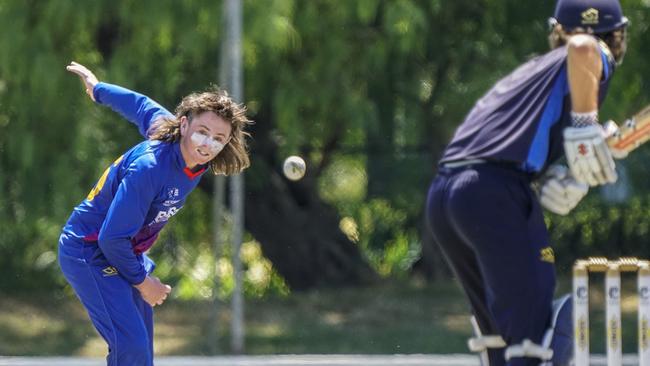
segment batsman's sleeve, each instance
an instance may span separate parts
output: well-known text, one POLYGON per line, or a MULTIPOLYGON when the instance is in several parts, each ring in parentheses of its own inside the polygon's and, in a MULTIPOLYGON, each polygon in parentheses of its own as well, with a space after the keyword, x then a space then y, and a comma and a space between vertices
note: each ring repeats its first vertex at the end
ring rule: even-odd
POLYGON ((172 113, 150 98, 144 95, 116 85, 100 82, 94 87, 93 92, 96 102, 109 107, 137 126, 141 135, 147 138, 147 132, 152 123, 157 119, 161 117, 174 117, 172 113))
POLYGON ((145 280, 146 274, 145 269, 134 253, 131 240, 141 229, 145 223, 145 219, 158 190, 156 183, 155 164, 152 157, 145 155, 132 163, 118 188, 99 233, 98 244, 110 264, 117 268, 119 274, 132 284, 138 284, 145 280))
POLYGON ((606 82, 610 79, 616 66, 616 62, 608 47, 604 44, 599 42, 599 47, 601 56, 602 66, 602 70, 601 85, 606 82))

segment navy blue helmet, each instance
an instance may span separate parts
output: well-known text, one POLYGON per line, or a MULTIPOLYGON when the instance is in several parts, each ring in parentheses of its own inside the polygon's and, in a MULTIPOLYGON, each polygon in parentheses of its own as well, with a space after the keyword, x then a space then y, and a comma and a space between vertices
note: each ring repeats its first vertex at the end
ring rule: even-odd
POLYGON ((590 33, 607 33, 627 26, 629 20, 623 15, 619 0, 558 0, 555 8, 554 17, 549 20, 553 23, 557 23, 561 24, 565 31, 569 32, 577 28, 581 28, 590 33))

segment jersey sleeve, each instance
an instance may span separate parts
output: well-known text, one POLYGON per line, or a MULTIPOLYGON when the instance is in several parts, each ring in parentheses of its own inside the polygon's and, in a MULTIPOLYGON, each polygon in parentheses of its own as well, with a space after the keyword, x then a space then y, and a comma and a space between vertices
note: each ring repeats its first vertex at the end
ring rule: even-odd
POLYGON ((616 66, 616 62, 610 50, 607 45, 603 42, 599 42, 599 46, 601 57, 603 67, 602 68, 601 84, 608 82, 611 77, 616 66))
POLYGON ((97 103, 108 106, 113 110, 137 126, 141 135, 147 138, 147 133, 152 123, 159 118, 164 117, 174 117, 172 113, 150 98, 144 95, 116 85, 100 82, 93 88, 93 94, 97 103))
POLYGON ((112 266, 116 267, 119 274, 132 284, 138 284, 145 280, 146 271, 134 253, 131 240, 141 229, 146 224, 144 221, 154 199, 159 190, 155 182, 157 181, 153 162, 142 157, 130 165, 118 188, 99 233, 98 243, 104 255, 112 266))

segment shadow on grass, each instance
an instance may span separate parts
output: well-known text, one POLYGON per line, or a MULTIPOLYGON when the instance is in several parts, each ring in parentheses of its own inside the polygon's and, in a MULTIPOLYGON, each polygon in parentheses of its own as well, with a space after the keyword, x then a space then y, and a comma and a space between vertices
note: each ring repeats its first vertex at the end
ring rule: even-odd
MULTIPOLYGON (((245 303, 245 354, 327 354, 360 353, 366 354, 423 353, 467 353, 466 340, 471 334, 467 304, 457 285, 452 280, 444 283, 427 285, 410 282, 388 282, 367 288, 343 288, 294 293, 286 297, 270 297, 259 299, 248 299, 245 303)), ((0 355, 66 355, 105 356, 106 346, 93 329, 82 306, 73 295, 68 293, 55 296, 0 296, 0 355)), ((211 323, 212 304, 208 301, 183 301, 171 299, 155 310, 155 346, 157 355, 211 355, 210 334, 216 332, 218 336, 218 354, 230 354, 230 314, 229 303, 218 303, 218 322, 211 323)), ((626 350, 633 350, 635 328, 632 314, 626 312, 626 323, 624 327, 626 350)), ((603 325, 596 308, 593 318, 594 351, 598 350, 605 332, 597 330, 603 325)), ((593 296, 600 296, 596 289, 593 296)))
POLYGON ((67 355, 76 354, 85 345, 88 340, 97 336, 81 306, 76 303, 76 298, 71 299, 64 296, 38 296, 30 295, 10 296, 3 294, 0 298, 0 354, 8 356, 15 355, 67 355))
MULTIPOLYGON (((343 288, 294 293, 287 297, 271 297, 247 300, 245 304, 245 353, 250 354, 360 353, 373 354, 416 353, 445 353, 466 352, 465 343, 470 331, 465 301, 455 284, 421 285, 410 282, 388 282, 379 285, 363 288, 343 288)), ((106 353, 106 346, 92 327, 83 308, 71 293, 57 294, 54 299, 47 295, 0 297, 0 355, 78 355, 103 357, 106 353)), ((171 299, 162 306, 155 309, 155 348, 158 355, 211 355, 213 348, 209 334, 217 332, 217 354, 230 354, 230 303, 218 303, 218 321, 211 324, 212 304, 208 301, 183 301, 171 299)))
MULTIPOLYGON (((246 354, 354 353, 375 354, 414 353, 467 353, 466 341, 471 332, 465 301, 454 283, 427 286, 410 283, 387 283, 380 286, 365 288, 334 289, 295 293, 286 298, 274 298, 248 301, 246 305, 246 354)), ((223 306, 220 321, 224 328, 220 335, 220 349, 228 351, 229 328, 229 312, 223 306)), ((210 346, 204 342, 179 351, 191 354, 207 354, 210 346)), ((203 324, 200 331, 206 334, 211 331, 209 324, 203 324)), ((195 305, 187 304, 189 308, 196 310, 195 305)))

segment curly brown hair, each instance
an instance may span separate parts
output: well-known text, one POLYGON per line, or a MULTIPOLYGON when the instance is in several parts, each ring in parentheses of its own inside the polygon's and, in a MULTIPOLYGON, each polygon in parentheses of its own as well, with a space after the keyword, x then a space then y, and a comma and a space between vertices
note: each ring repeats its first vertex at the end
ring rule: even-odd
MULTIPOLYGON (((627 48, 627 29, 624 27, 606 33, 598 34, 592 34, 606 44, 615 60, 617 64, 621 64, 627 48)), ((589 34, 591 33, 581 28, 577 28, 570 32, 564 30, 561 24, 555 22, 548 37, 550 46, 553 49, 560 47, 566 44, 570 36, 580 33, 589 34)))
POLYGON ((233 101, 226 91, 215 87, 213 87, 205 91, 190 94, 183 98, 175 110, 175 118, 159 118, 148 130, 148 139, 169 142, 179 142, 181 137, 180 128, 180 118, 185 115, 191 123, 192 117, 201 113, 211 111, 230 123, 232 129, 230 140, 219 154, 208 163, 214 174, 230 175, 239 173, 250 166, 250 162, 246 138, 251 136, 245 130, 246 126, 254 123, 246 117, 246 107, 233 101))

